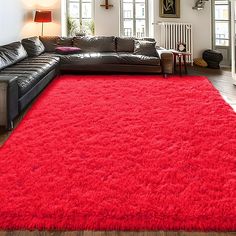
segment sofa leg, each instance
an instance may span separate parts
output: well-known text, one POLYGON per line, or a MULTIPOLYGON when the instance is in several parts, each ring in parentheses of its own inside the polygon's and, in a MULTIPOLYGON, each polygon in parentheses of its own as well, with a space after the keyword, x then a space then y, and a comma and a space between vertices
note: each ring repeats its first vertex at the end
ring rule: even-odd
POLYGON ((8 131, 12 131, 14 127, 14 125, 13 121, 8 121, 8 123, 6 127, 6 128, 8 131))

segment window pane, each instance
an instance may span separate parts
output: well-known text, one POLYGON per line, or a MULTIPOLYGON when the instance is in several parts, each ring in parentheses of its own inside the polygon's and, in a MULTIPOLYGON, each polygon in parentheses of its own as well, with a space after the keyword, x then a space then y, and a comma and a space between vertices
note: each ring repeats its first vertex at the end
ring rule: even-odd
POLYGON ((146 29, 145 24, 145 20, 136 20, 136 37, 139 38, 145 37, 146 33, 145 30, 146 32, 145 27, 146 29))
POLYGON ((145 18, 145 3, 137 3, 135 4, 136 6, 136 18, 145 18))
POLYGON ((215 19, 218 20, 229 20, 229 6, 227 5, 218 5, 216 6, 215 7, 215 19))
POLYGON ((216 45, 219 46, 229 46, 229 40, 226 40, 216 39, 216 45))
POLYGON ((124 3, 123 6, 123 17, 126 18, 133 18, 133 4, 131 3, 124 3))
POLYGON ((86 19, 90 18, 88 19, 92 18, 92 4, 90 3, 82 3, 82 18, 88 18, 86 19))
POLYGON ((130 37, 133 36, 133 20, 124 20, 124 36, 130 37))
POLYGON ((124 36, 130 36, 143 37, 147 36, 146 22, 148 21, 146 13, 147 11, 147 0, 121 0, 122 7, 122 11, 121 28, 121 34, 124 36))
POLYGON ((69 16, 73 18, 79 18, 80 16, 80 5, 77 1, 77 3, 73 2, 70 2, 69 7, 69 16))
POLYGON ((215 2, 215 6, 216 5, 229 4, 229 1, 227 0, 218 0, 220 1, 216 0, 215 2))
POLYGON ((93 20, 85 19, 83 20, 82 21, 82 26, 83 24, 82 28, 87 34, 92 35, 94 34, 94 24, 93 20))
POLYGON ((215 37, 219 39, 229 39, 229 23, 227 22, 216 22, 215 25, 215 37))

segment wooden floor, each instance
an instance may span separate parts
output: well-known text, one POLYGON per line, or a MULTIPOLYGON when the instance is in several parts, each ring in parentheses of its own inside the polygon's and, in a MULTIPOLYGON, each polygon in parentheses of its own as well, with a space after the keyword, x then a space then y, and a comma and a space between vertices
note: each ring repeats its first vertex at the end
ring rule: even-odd
POLYGON ((56 231, 52 232, 40 231, 32 231, 34 232, 26 231, 9 231, 5 232, 0 232, 0 236, 235 236, 236 234, 236 233, 230 232, 221 233, 213 232, 206 233, 200 232, 182 232, 184 231, 175 232, 171 231, 167 232, 162 231, 154 232, 143 232, 145 231, 137 232, 113 231, 83 231, 58 232, 56 231))
MULTIPOLYGON (((168 232, 162 231, 150 232, 146 231, 138 232, 111 231, 53 231, 47 232, 49 231, 0 231, 0 236, 236 236, 236 232, 186 232, 182 231, 172 232, 173 231, 168 232)), ((189 75, 201 75, 206 76, 219 91, 224 98, 232 107, 236 112, 236 86, 234 86, 232 81, 230 72, 227 70, 219 70, 205 69, 194 67, 189 67, 189 75)), ((12 132, 6 132, 2 129, 0 129, 0 146, 5 142, 11 133, 12 132)), ((27 112, 27 110, 22 113, 20 117, 14 122, 16 127, 27 112)))

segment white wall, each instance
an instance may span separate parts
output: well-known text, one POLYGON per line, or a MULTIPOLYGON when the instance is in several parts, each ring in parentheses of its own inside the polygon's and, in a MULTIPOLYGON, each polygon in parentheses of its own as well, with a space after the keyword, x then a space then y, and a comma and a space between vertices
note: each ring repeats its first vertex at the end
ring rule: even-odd
POLYGON ((6 44, 15 41, 19 40, 23 37, 27 37, 35 34, 36 33, 34 25, 32 21, 33 17, 34 1, 26 0, 0 0, 0 45, 6 44))
POLYGON ((108 9, 108 10, 103 7, 99 7, 102 3, 102 1, 95 0, 95 34, 98 35, 112 35, 117 36, 119 35, 120 21, 120 16, 119 18, 120 12, 120 0, 112 0, 108 1, 114 6, 112 8, 108 9))
POLYGON ((33 0, 0 0, 0 45, 6 44, 15 41, 20 40, 23 38, 42 34, 41 33, 41 23, 37 23, 33 22, 34 15, 35 9, 42 9, 53 10, 53 23, 45 23, 44 28, 44 35, 61 35, 61 23, 60 0, 39 0, 41 1, 33 0))
MULTIPOLYGON (((61 26, 61 15, 64 14, 61 8, 61 2, 66 0, 6 0, 0 0, 1 7, 0 10, 0 44, 11 42, 21 38, 36 35, 40 35, 41 31, 41 23, 33 23, 33 11, 37 9, 42 9, 53 10, 53 22, 45 24, 44 31, 45 35, 61 35, 63 30, 61 26)), ((191 23, 193 24, 194 32, 194 56, 197 57, 201 55, 202 51, 207 48, 211 48, 211 5, 210 1, 206 3, 205 9, 201 11, 192 10, 196 0, 181 0, 181 19, 167 19, 159 17, 159 0, 149 0, 153 7, 150 7, 149 11, 150 21, 150 31, 157 41, 160 39, 160 30, 157 25, 152 25, 153 22, 166 21, 171 21, 191 23)), ((115 6, 107 10, 99 6, 105 0, 95 0, 95 6, 94 10, 95 14, 95 31, 96 35, 112 35, 116 36, 119 35, 120 27, 120 21, 119 17, 120 9, 120 0, 109 0, 115 6)))
MULTIPOLYGON (((151 34, 150 36, 154 36, 159 43, 160 37, 160 26, 152 25, 153 22, 165 21, 174 22, 193 23, 194 48, 194 56, 196 57, 201 56, 203 50, 211 47, 211 2, 206 2, 205 9, 200 11, 192 10, 192 8, 195 4, 196 0, 180 0, 181 4, 181 16, 179 19, 161 18, 159 16, 159 0, 149 0, 152 5, 149 10, 150 24, 149 30, 151 34)), ((114 6, 111 10, 106 10, 100 7, 101 1, 96 0, 95 11, 95 27, 96 35, 119 35, 119 27, 120 19, 119 21, 120 0, 115 0, 111 1, 114 6)))
MULTIPOLYGON (((194 57, 198 57, 202 55, 203 50, 211 48, 212 44, 211 21, 211 0, 208 3, 207 1, 204 10, 199 11, 191 9, 195 4, 196 0, 180 0, 181 4, 181 13, 180 11, 181 16, 178 20, 178 18, 172 19, 160 18, 159 15, 159 1, 155 0, 154 1, 154 22, 166 21, 173 22, 192 23, 193 25, 194 50, 194 57)), ((160 41, 160 26, 155 25, 154 27, 155 37, 158 42, 158 38, 160 41)))
MULTIPOLYGON (((40 10, 51 10, 52 12, 52 18, 53 18, 52 22, 44 24, 44 35, 61 35, 61 0, 42 0, 38 1, 36 0, 35 9, 40 10)), ((41 23, 34 23, 37 25, 37 29, 38 35, 41 35, 41 23)))

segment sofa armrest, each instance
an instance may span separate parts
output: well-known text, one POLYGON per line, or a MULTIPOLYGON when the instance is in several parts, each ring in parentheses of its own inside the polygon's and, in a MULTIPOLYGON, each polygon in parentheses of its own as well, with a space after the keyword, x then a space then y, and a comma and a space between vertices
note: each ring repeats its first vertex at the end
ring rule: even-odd
POLYGON ((11 128, 13 119, 18 115, 18 91, 17 76, 7 75, 0 75, 0 126, 4 126, 7 128, 11 128))
POLYGON ((163 49, 164 50, 157 50, 159 56, 161 61, 162 71, 163 74, 172 74, 173 72, 173 55, 171 51, 163 49))

